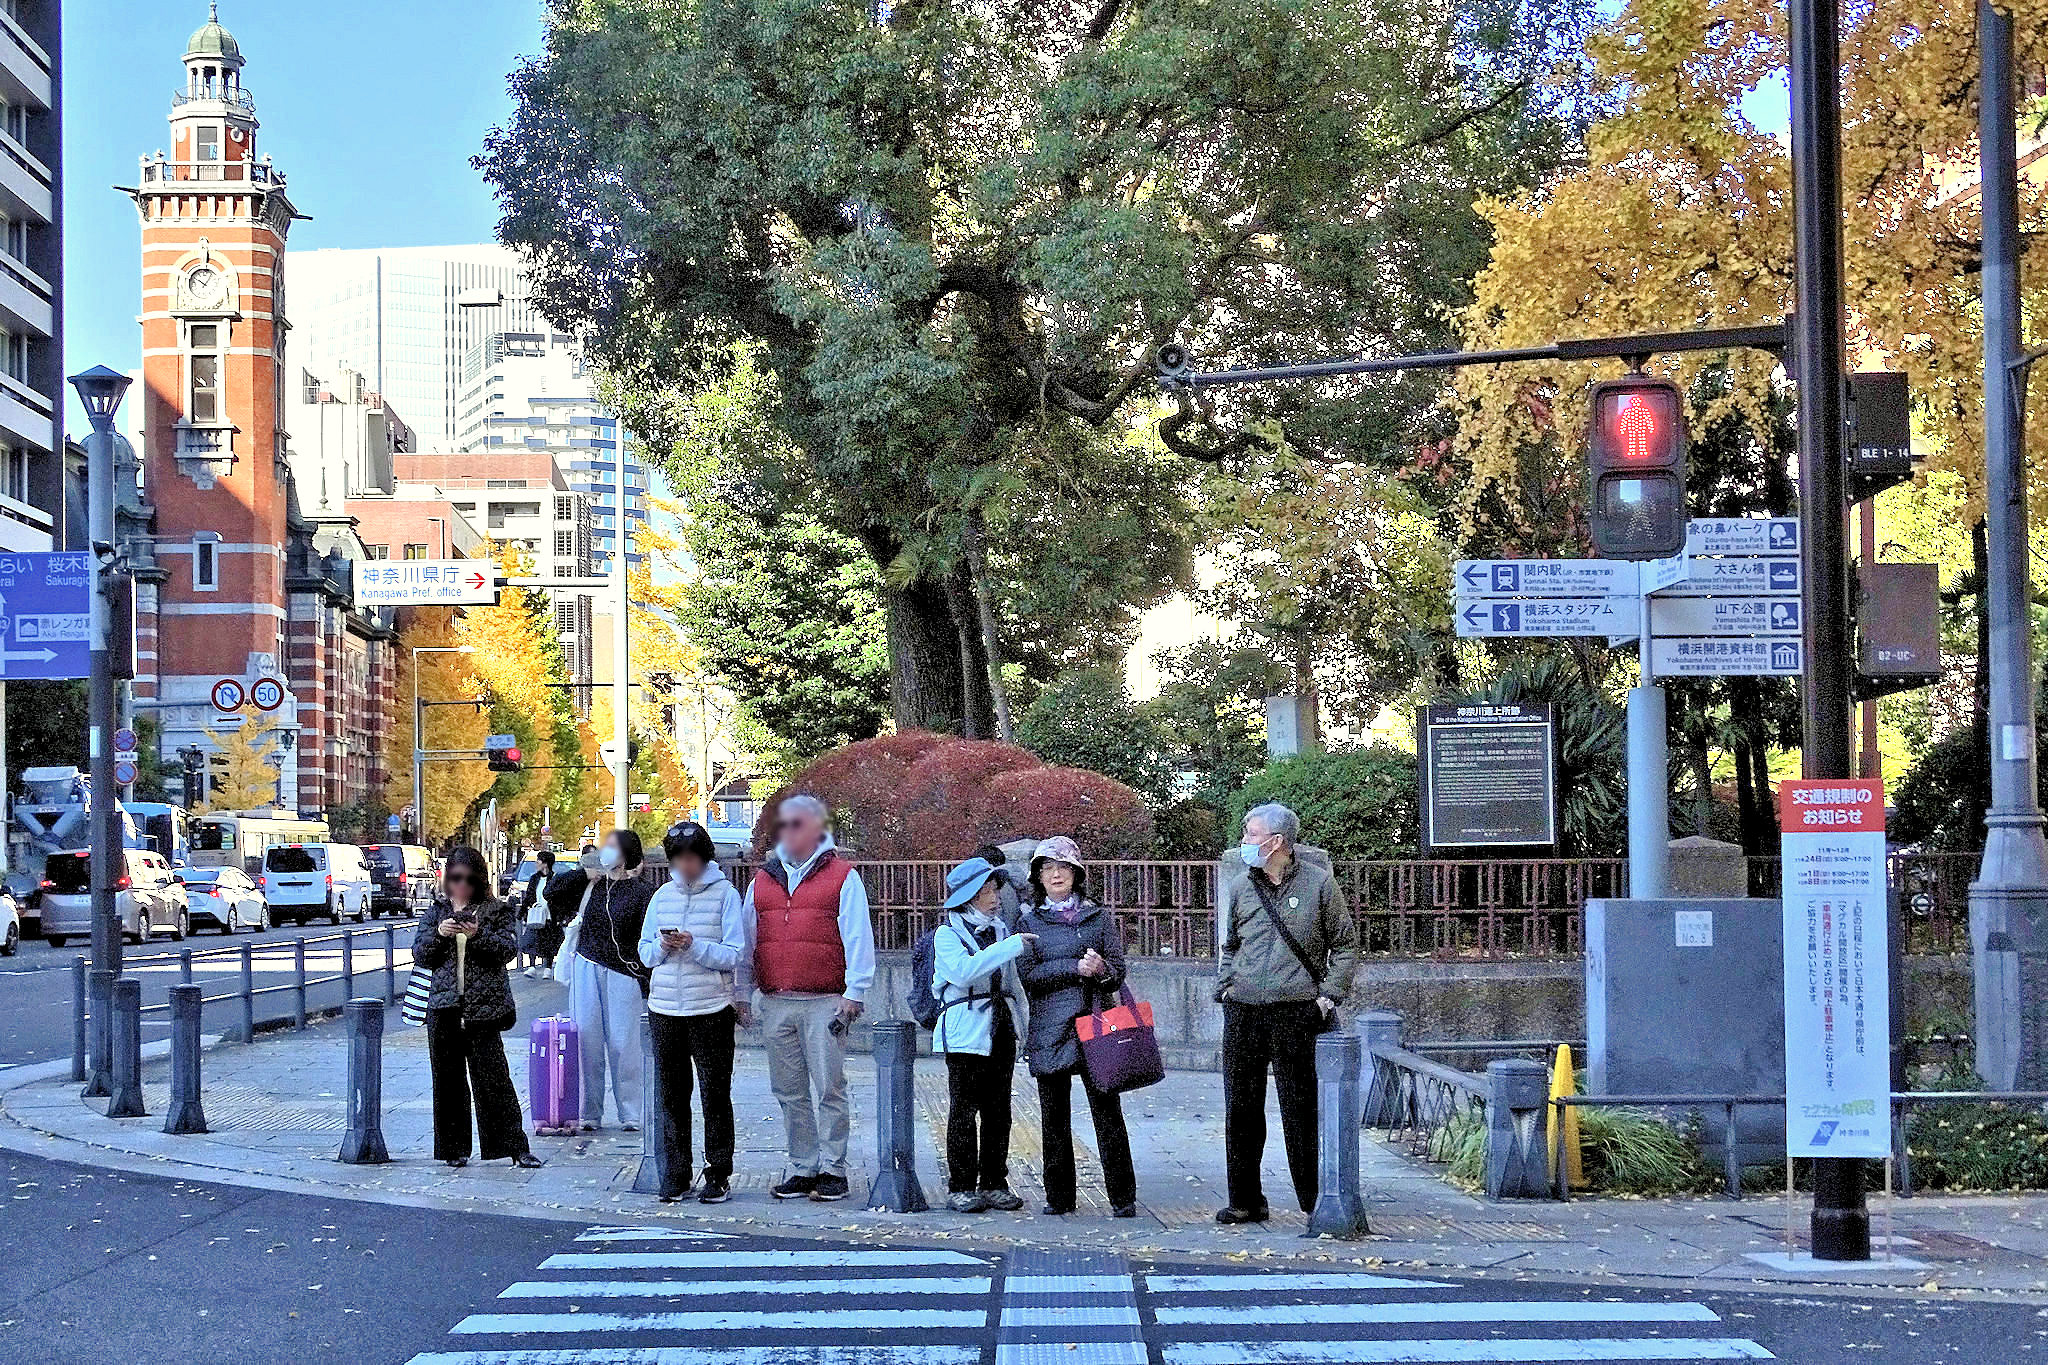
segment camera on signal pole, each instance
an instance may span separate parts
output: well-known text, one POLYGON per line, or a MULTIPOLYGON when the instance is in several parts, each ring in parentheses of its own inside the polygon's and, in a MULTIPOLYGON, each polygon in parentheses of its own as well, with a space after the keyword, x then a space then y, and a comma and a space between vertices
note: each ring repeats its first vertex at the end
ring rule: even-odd
POLYGON ((1187 346, 1177 342, 1168 342, 1157 347, 1154 356, 1155 366, 1162 382, 1174 383, 1185 382, 1192 372, 1192 357, 1187 346))

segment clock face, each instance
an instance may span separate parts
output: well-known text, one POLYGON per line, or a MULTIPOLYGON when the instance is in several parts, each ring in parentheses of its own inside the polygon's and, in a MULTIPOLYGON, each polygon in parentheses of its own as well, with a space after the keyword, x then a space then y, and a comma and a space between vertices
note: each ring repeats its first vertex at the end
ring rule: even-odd
POLYGON ((201 265, 192 269, 188 274, 186 282, 186 292, 193 304, 202 308, 215 308, 224 304, 227 293, 227 282, 221 273, 212 266, 201 265))

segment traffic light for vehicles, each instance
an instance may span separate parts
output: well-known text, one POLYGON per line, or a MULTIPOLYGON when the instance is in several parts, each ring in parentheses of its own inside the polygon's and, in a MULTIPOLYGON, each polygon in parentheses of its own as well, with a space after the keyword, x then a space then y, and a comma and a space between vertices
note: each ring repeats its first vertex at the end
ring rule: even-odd
POLYGON ((1630 560, 1662 559, 1683 552, 1687 531, 1686 488, 1687 440, 1682 399, 1675 382, 1641 375, 1599 383, 1593 388, 1590 458, 1592 504, 1591 531, 1595 551, 1603 557, 1630 560))
POLYGON ((517 772, 521 770, 521 752, 514 737, 509 735, 493 735, 486 739, 486 754, 489 770, 496 772, 517 772))

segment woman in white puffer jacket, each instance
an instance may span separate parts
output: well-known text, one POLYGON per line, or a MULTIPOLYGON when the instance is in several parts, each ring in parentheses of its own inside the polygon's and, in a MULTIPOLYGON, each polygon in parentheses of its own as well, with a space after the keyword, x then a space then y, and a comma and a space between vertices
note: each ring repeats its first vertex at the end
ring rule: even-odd
POLYGON ((658 1100, 664 1114, 661 1200, 674 1203, 693 1190, 690 1096, 694 1085, 701 1090, 705 1137, 704 1181, 699 1201, 710 1205, 728 1199, 736 1140, 731 1091, 739 1003, 734 999, 734 972, 748 950, 741 898, 715 861, 715 847, 707 831, 693 821, 671 826, 662 843, 672 876, 649 901, 638 949, 640 960, 651 972, 648 1006, 658 1100))

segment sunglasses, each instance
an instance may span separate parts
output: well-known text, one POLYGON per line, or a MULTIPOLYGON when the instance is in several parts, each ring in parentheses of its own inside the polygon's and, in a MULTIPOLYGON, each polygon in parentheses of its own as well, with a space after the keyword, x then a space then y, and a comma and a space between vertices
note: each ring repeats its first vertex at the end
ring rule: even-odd
POLYGON ((444 879, 445 883, 467 885, 473 888, 482 888, 487 886, 487 878, 471 873, 450 873, 444 879))

